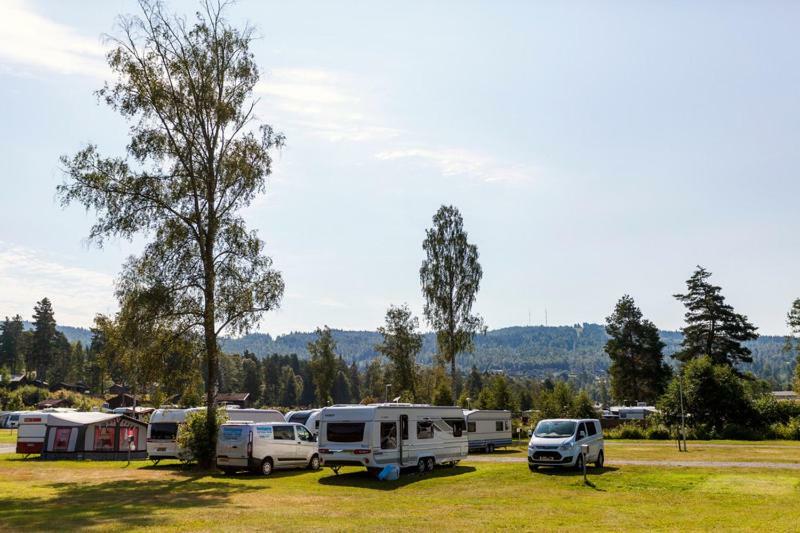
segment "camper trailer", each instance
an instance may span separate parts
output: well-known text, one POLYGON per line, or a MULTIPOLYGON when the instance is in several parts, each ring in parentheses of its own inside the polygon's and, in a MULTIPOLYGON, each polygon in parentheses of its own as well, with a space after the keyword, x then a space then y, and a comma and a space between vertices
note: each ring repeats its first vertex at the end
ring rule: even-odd
MULTIPOLYGON (((179 425, 185 422, 187 415, 191 412, 206 410, 205 406, 185 409, 157 409, 151 413, 147 434, 147 446, 148 458, 156 462, 162 459, 173 458, 179 458, 182 451, 177 444, 177 436, 179 425)), ((243 409, 233 406, 226 406, 225 410, 229 421, 272 422, 284 422, 284 417, 278 410, 252 409, 243 409)))
POLYGON ((320 416, 322 409, 309 410, 291 411, 285 414, 285 418, 286 422, 303 424, 310 431, 315 435, 318 435, 320 423, 320 416))
POLYGON ((462 408, 390 403, 381 404, 328 407, 322 410, 319 437, 319 454, 324 466, 330 467, 337 473, 342 466, 362 466, 371 471, 377 471, 388 465, 395 465, 399 467, 416 467, 419 472, 432 470, 435 465, 454 464, 467 456, 468 446, 465 420, 462 408))
POLYGON ((508 446, 512 443, 511 414, 509 410, 464 410, 467 426, 467 432, 470 451, 481 450, 491 453, 498 447, 508 446))
POLYGON ((93 412, 29 412, 21 416, 16 451, 21 454, 39 454, 45 459, 73 458, 82 459, 101 459, 108 460, 145 457, 143 437, 146 425, 141 422, 123 415, 93 412))

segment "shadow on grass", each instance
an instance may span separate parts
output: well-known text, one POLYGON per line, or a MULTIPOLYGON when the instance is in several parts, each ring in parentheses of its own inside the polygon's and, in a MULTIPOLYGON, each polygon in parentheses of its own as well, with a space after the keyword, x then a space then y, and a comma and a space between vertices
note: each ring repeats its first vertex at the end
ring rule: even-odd
POLYGON ((509 455, 518 455, 522 452, 518 449, 506 449, 496 449, 492 452, 487 452, 478 450, 476 451, 470 451, 469 455, 483 456, 485 457, 509 455))
MULTIPOLYGON (((573 477, 577 478, 583 475, 582 471, 571 468, 553 467, 548 467, 544 466, 532 473, 537 474, 541 474, 550 476, 567 477, 573 477)), ((602 475, 607 473, 616 472, 620 468, 604 466, 603 468, 587 468, 587 476, 591 477, 592 476, 602 475)))
POLYGON ((399 479, 395 481, 379 481, 371 474, 364 470, 339 474, 335 474, 319 479, 319 483, 324 485, 354 487, 388 491, 394 490, 425 479, 447 478, 474 472, 476 467, 456 465, 458 466, 437 468, 432 472, 421 474, 404 470, 399 479))
POLYGON ((0 529, 17 530, 67 530, 101 526, 105 529, 122 524, 127 528, 138 527, 157 527, 163 524, 163 519, 155 515, 158 510, 205 509, 226 504, 232 494, 265 489, 267 487, 230 484, 212 480, 197 482, 201 478, 208 478, 207 473, 196 472, 178 480, 120 480, 93 484, 79 483, 53 483, 42 488, 55 490, 56 494, 48 497, 25 496, 6 498, 0 506, 0 529))

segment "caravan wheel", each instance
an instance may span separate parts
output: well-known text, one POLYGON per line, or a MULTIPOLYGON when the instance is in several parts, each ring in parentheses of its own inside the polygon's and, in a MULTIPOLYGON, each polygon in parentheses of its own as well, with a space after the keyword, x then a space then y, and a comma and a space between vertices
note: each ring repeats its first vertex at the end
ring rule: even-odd
POLYGON ((493 443, 489 443, 486 448, 487 453, 493 453, 495 449, 495 447, 493 443))
POLYGON ((420 474, 424 473, 426 469, 426 462, 424 458, 420 458, 418 461, 417 469, 420 474))
POLYGON ((430 472, 434 470, 435 463, 434 459, 429 457, 425 461, 425 469, 430 472))

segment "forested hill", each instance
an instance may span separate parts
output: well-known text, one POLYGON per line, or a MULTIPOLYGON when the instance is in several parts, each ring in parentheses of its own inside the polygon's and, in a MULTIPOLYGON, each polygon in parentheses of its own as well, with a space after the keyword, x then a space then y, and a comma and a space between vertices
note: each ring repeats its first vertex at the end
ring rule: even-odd
MULTIPOLYGON (((81 342, 84 346, 88 346, 91 342, 92 334, 90 330, 86 328, 68 326, 56 325, 56 330, 63 333, 70 343, 81 342)), ((28 321, 23 321, 23 327, 27 330, 33 330, 34 324, 28 321)))
MULTIPOLYGON (((603 349, 607 336, 603 325, 585 323, 581 325, 549 327, 542 326, 510 327, 490 331, 475 338, 476 348, 474 354, 465 354, 459 357, 459 364, 466 368, 475 365, 481 370, 499 370, 516 375, 542 376, 562 373, 591 376, 604 374, 610 363, 603 349)), ((297 332, 274 338, 266 334, 253 334, 237 339, 225 339, 222 344, 224 350, 230 353, 241 353, 246 349, 260 356, 271 354, 296 354, 301 357, 308 357, 307 343, 316 339, 315 333, 297 332)), ((753 352, 754 363, 747 368, 759 376, 778 383, 786 383, 792 369, 793 356, 783 352, 785 338, 777 336, 764 336, 748 344, 753 352)), ((348 361, 363 362, 377 356, 374 347, 382 338, 377 332, 332 330, 340 354, 348 361)), ((430 363, 435 353, 435 336, 431 333, 426 335, 419 363, 430 363)), ((662 331, 661 336, 667 346, 666 352, 670 354, 676 351, 681 340, 680 332, 662 331)))

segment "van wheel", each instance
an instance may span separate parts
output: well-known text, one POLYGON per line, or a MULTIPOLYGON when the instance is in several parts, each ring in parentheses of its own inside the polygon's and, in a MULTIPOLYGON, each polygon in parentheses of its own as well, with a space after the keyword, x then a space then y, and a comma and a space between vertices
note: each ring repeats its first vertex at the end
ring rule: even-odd
POLYGON ((604 465, 604 453, 602 449, 598 454, 597 458, 595 462, 595 467, 599 469, 602 469, 604 465))
POLYGON ((320 461, 319 457, 315 454, 316 455, 313 455, 309 462, 308 467, 309 470, 316 471, 320 469, 320 461))
POLYGON ((425 469, 430 472, 434 470, 435 462, 433 458, 427 458, 425 461, 425 469))
POLYGON ((487 453, 493 453, 495 449, 495 448, 494 444, 491 443, 487 445, 486 449, 487 453))
POLYGON ((265 476, 269 476, 272 473, 273 469, 273 464, 271 459, 267 458, 262 462, 261 467, 261 474, 265 476))
POLYGON ((426 468, 426 461, 423 457, 418 460, 417 469, 418 473, 421 474, 425 472, 426 468))

